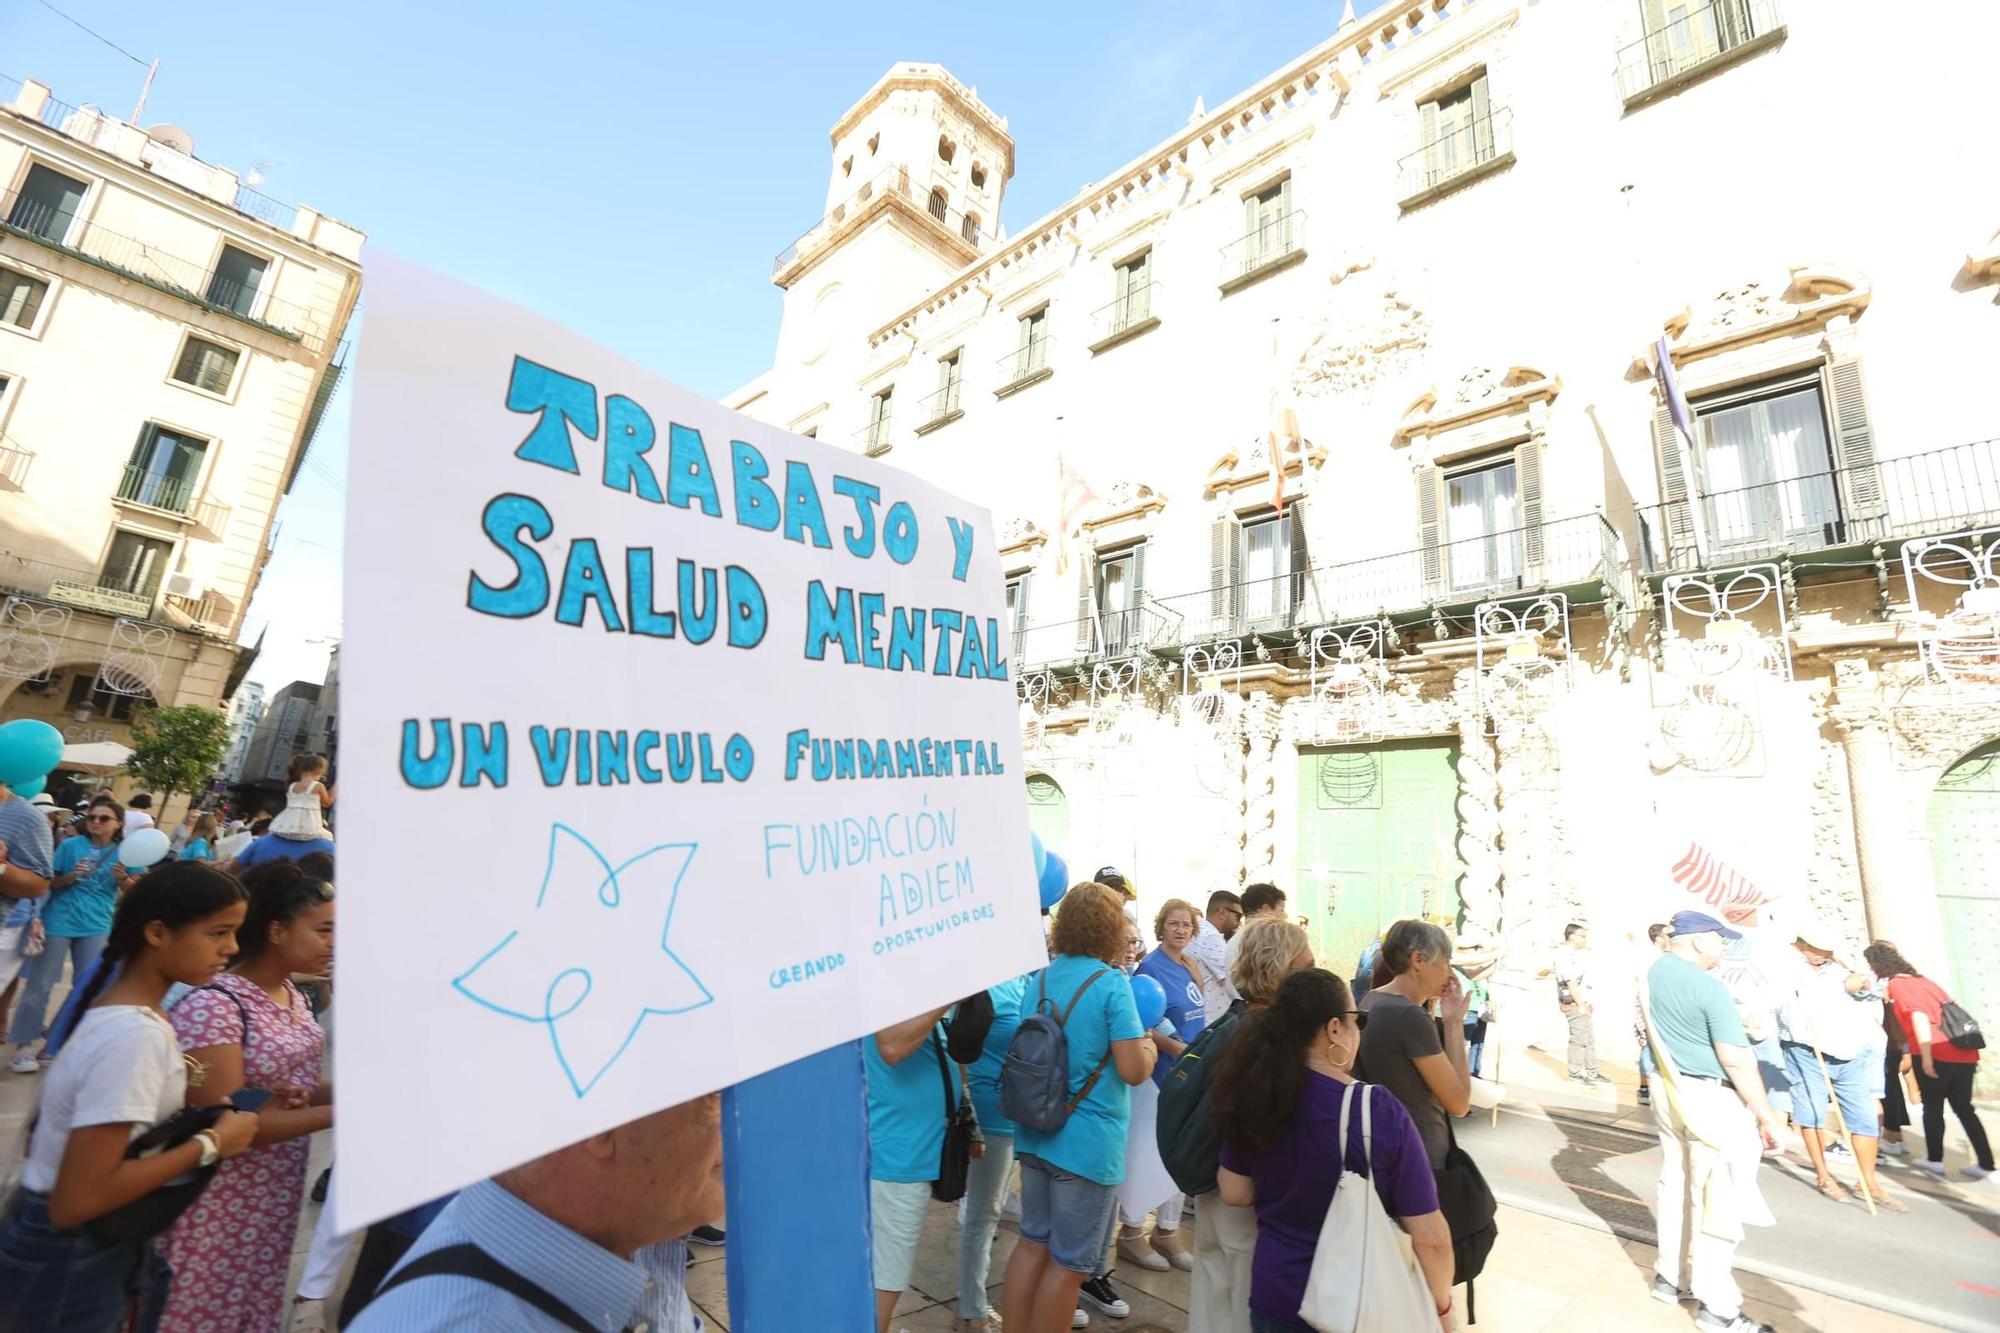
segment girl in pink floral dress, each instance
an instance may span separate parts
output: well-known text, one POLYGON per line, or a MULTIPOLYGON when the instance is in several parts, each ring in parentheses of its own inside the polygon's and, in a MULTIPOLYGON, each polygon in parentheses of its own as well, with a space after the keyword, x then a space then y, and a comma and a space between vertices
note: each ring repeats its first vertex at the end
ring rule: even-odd
POLYGON ((286 1279, 303 1201, 310 1135, 332 1125, 331 1090, 321 1082, 324 1036, 291 975, 324 973, 332 957, 333 889, 328 882, 307 877, 290 861, 258 866, 242 877, 251 899, 238 939, 240 952, 230 970, 181 999, 170 1015, 183 1052, 202 1067, 199 1084, 190 1071, 189 1105, 218 1105, 240 1089, 261 1089, 274 1094, 260 1110, 256 1148, 222 1165, 208 1188, 159 1243, 173 1276, 158 1327, 163 1333, 273 1333, 284 1325, 286 1279))

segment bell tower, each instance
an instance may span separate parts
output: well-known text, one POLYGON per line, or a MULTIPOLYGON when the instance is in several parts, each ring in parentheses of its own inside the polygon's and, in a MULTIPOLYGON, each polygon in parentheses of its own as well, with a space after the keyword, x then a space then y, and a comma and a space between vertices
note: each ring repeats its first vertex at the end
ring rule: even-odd
POLYGON ((836 427, 844 425, 868 352, 867 335, 938 287, 998 242, 1003 191, 1014 169, 1014 145, 1005 121, 940 65, 902 62, 889 69, 832 127, 829 179, 823 215, 774 261, 773 282, 785 291, 780 335, 770 383, 772 402, 759 405, 758 416, 810 430, 816 409, 827 407, 836 427))

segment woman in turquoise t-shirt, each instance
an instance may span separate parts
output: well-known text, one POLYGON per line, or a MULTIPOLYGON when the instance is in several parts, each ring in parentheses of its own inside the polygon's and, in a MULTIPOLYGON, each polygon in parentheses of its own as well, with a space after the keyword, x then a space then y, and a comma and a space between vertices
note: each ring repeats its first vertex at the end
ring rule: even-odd
POLYGON ((1024 1017, 1045 1002, 1054 1016, 1063 1016, 1074 1110, 1057 1130, 1045 1132, 1018 1124, 1014 1144, 1022 1166, 1021 1238, 1006 1269, 1002 1324, 1013 1333, 1058 1333, 1071 1327, 1079 1286, 1098 1267, 1118 1184, 1124 1177, 1126 1140, 1130 1114, 1129 1088, 1148 1080, 1158 1054, 1153 1042, 1142 1029, 1129 984, 1118 965, 1126 950, 1123 899, 1115 890, 1093 883, 1074 886, 1055 909, 1051 965, 1025 984, 1019 1010, 1024 1017))
POLYGON ((28 1048, 45 1034, 49 997, 67 962, 82 979, 104 950, 122 883, 127 879, 116 857, 123 826, 123 810, 115 800, 99 797, 86 809, 85 836, 69 838, 56 848, 51 862, 55 873, 40 917, 47 937, 43 952, 28 961, 20 1001, 7 1036, 16 1049, 9 1067, 18 1073, 35 1071, 39 1062, 28 1048))
POLYGON ((217 822, 212 814, 203 813, 194 824, 188 840, 179 851, 180 860, 208 862, 214 860, 214 844, 218 831, 217 822))

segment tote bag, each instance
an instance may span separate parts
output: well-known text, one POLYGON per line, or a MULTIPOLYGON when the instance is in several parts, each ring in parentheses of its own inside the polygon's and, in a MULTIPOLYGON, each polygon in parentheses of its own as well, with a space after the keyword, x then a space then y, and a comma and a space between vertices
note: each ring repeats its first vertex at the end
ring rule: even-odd
POLYGON ((1346 1153, 1350 1108, 1358 1093, 1362 1104, 1363 1170, 1343 1169, 1321 1228, 1299 1316, 1320 1333, 1409 1333, 1438 1326, 1435 1304, 1409 1238, 1387 1212, 1372 1184, 1372 1084, 1350 1083, 1342 1100, 1338 1142, 1346 1153))

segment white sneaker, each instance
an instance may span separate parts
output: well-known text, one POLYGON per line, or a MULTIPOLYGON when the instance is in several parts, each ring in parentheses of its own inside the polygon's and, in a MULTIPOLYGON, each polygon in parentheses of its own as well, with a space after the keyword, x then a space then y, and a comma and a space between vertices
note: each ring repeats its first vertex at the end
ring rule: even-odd
POLYGON ((1987 1180, 1996 1176, 1994 1171, 1972 1164, 1960 1169, 1960 1174, 1962 1178, 1975 1181, 1987 1180))
POLYGON ((43 1067, 34 1052, 24 1048, 15 1053, 8 1066, 11 1072, 18 1074, 35 1074, 43 1067))
POLYGON ((1913 1164, 1919 1169, 1935 1176, 1942 1178, 1947 1174, 1945 1164, 1941 1161, 1925 1159, 1917 1161, 1913 1164))
POLYGON ((1071 1329, 1081 1329, 1087 1327, 1089 1323, 1089 1316, 1083 1309, 1079 1308, 1074 1311, 1071 1329))
POLYGON ((1894 1141, 1884 1139, 1879 1145, 1880 1155, 1900 1157, 1907 1157, 1909 1153, 1908 1145, 1899 1140, 1894 1141))

